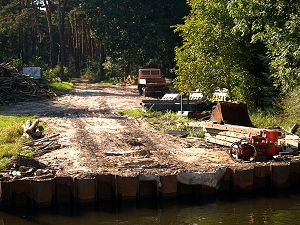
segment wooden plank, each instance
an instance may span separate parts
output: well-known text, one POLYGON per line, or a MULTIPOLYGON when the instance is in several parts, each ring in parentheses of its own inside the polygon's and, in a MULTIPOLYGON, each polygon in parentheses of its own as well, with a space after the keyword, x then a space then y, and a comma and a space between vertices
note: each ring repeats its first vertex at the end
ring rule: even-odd
POLYGON ((208 133, 204 136, 207 137, 212 138, 220 140, 222 140, 232 143, 237 141, 241 139, 242 138, 232 137, 220 135, 212 135, 208 133))
POLYGON ((220 135, 225 136, 238 138, 240 139, 246 137, 248 138, 249 136, 249 134, 243 133, 234 132, 230 131, 223 131, 215 129, 207 128, 205 128, 206 132, 210 134, 211 136, 220 135))
POLYGON ((265 129, 263 129, 248 127, 241 126, 226 124, 222 125, 218 124, 215 124, 210 122, 206 122, 202 121, 203 122, 193 122, 189 123, 189 126, 194 127, 212 128, 221 130, 225 131, 229 131, 241 133, 246 133, 246 134, 250 133, 254 135, 259 134, 265 129))
POLYGON ((222 140, 211 137, 205 137, 205 140, 211 143, 212 143, 224 146, 230 147, 232 143, 225 140, 222 140))

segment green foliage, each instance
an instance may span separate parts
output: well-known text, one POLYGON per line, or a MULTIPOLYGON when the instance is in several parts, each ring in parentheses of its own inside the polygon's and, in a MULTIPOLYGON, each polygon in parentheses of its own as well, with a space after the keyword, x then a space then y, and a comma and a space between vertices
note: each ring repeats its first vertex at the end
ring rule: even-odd
MULTIPOLYGON (((265 128, 271 126, 278 126, 283 128, 286 130, 290 130, 291 127, 295 124, 300 124, 300 120, 299 116, 300 112, 300 90, 298 89, 283 97, 283 98, 281 102, 281 108, 276 107, 270 108, 267 110, 261 111, 263 110, 253 111, 250 114, 250 118, 253 124, 257 127, 261 128, 265 128)), ((300 136, 300 129, 298 129, 296 134, 300 136)))
POLYGON ((205 137, 205 130, 204 132, 203 128, 199 128, 193 127, 195 128, 187 128, 187 130, 189 133, 189 135, 190 137, 203 138, 205 137))
POLYGON ((124 80, 123 75, 124 77, 124 69, 125 65, 121 59, 119 58, 118 57, 119 64, 110 57, 107 57, 105 63, 103 64, 105 73, 105 79, 112 81, 114 83, 122 83, 124 80))
POLYGON ((70 57, 69 58, 67 64, 69 78, 71 79, 74 78, 78 78, 80 74, 76 70, 74 57, 72 56, 70 57))
POLYGON ((22 147, 24 142, 28 141, 28 139, 23 136, 23 124, 25 124, 27 120, 32 120, 36 118, 32 116, 21 117, 9 116, 1 116, 0 114, 0 169, 1 169, 14 157, 22 151, 22 147))
POLYGON ((283 121, 280 115, 271 109, 267 109, 269 110, 263 110, 265 111, 260 110, 253 112, 252 112, 249 114, 251 122, 252 122, 255 127, 262 128, 266 128, 272 126, 282 126, 283 121))
MULTIPOLYGON (((166 130, 179 130, 184 131, 189 129, 188 122, 189 124, 189 120, 187 116, 183 116, 178 114, 174 112, 168 111, 164 112, 160 111, 147 110, 143 110, 139 108, 140 109, 121 110, 119 111, 129 116, 146 119, 148 122, 163 131, 166 130)), ((199 133, 200 132, 195 130, 194 134, 195 136, 197 132, 199 133)))
POLYGON ((233 20, 230 18, 226 8, 226 1, 217 2, 213 0, 207 1, 202 1, 188 1, 191 8, 190 14, 185 17, 184 24, 175 26, 175 32, 179 32, 183 39, 183 46, 175 48, 175 54, 176 66, 173 71, 178 75, 174 82, 175 88, 179 89, 181 93, 189 93, 197 89, 202 90, 207 96, 211 96, 216 88, 221 88, 226 87, 231 95, 231 91, 239 82, 243 73, 243 69, 239 63, 239 44, 240 38, 231 32, 233 25, 233 20))
POLYGON ((170 26, 177 23, 182 22, 182 18, 188 11, 184 0, 176 1, 165 1, 161 0, 144 2, 137 0, 128 1, 118 0, 101 1, 99 7, 102 11, 101 13, 102 17, 97 22, 95 28, 95 33, 102 41, 106 49, 106 55, 110 57, 112 62, 118 65, 122 68, 121 73, 118 71, 105 71, 114 74, 107 76, 111 77, 124 75, 124 68, 128 62, 133 69, 129 73, 136 70, 140 67, 157 67, 163 69, 163 72, 166 76, 169 72, 169 68, 173 67, 173 60, 174 54, 172 50, 176 44, 180 41, 179 37, 173 34, 170 26))
POLYGON ((73 83, 67 82, 55 82, 48 85, 54 90, 59 91, 67 91, 72 89, 73 85, 73 83))
POLYGON ((125 82, 128 84, 137 84, 138 77, 133 75, 128 75, 128 76, 125 82))
POLYGON ((86 68, 81 71, 81 77, 87 79, 91 80, 89 81, 99 82, 100 80, 100 75, 99 77, 100 71, 100 67, 101 67, 99 58, 94 60, 90 59, 86 62, 86 68))
POLYGON ((22 155, 28 157, 33 157, 34 153, 32 150, 24 150, 19 153, 22 155))
MULTIPOLYGON (((62 80, 60 78, 60 67, 58 64, 55 68, 46 70, 43 70, 43 79, 45 79, 47 83, 62 82, 62 80)), ((68 70, 68 68, 66 67, 64 67, 64 76, 65 78, 69 77, 68 70)))
MULTIPOLYGON (((300 112, 300 89, 298 86, 298 89, 296 89, 285 97, 284 98, 282 102, 282 106, 284 114, 283 117, 286 125, 284 126, 288 129, 289 129, 295 124, 299 124, 300 126, 300 116, 299 118, 300 112)), ((296 134, 300 135, 300 130, 298 127, 298 133, 296 134)))
POLYGON ((174 26, 175 30, 183 39, 183 45, 175 48, 175 53, 176 67, 172 70, 178 75, 174 82, 174 86, 182 93, 190 93, 196 89, 200 89, 206 97, 210 98, 216 88, 227 88, 229 97, 232 100, 238 99, 246 101, 250 108, 261 108, 268 107, 272 104, 273 98, 277 96, 277 92, 272 88, 274 80, 270 77, 270 69, 269 60, 266 54, 267 48, 260 42, 251 42, 251 36, 247 33, 237 31, 234 7, 226 0, 219 1, 213 0, 192 0, 187 2, 191 8, 189 15, 185 17, 184 24, 179 24, 174 26))
POLYGON ((299 58, 300 52, 299 47, 300 43, 299 34, 300 29, 299 22, 300 2, 296 1, 275 1, 269 0, 265 1, 247 0, 231 0, 228 4, 229 11, 235 22, 234 31, 241 33, 243 35, 250 35, 252 43, 262 42, 268 50, 267 55, 270 61, 272 76, 274 79, 274 83, 283 93, 287 93, 299 86, 300 82, 299 74, 300 70, 299 58))
POLYGON ((140 118, 149 117, 151 115, 150 112, 142 110, 143 109, 139 108, 137 109, 133 109, 119 110, 120 113, 125 114, 129 116, 136 117, 136 118, 140 118))
POLYGON ((183 116, 178 114, 174 112, 168 111, 165 112, 148 110, 147 111, 140 109, 131 109, 129 110, 121 110, 119 111, 129 116, 131 116, 137 118, 142 118, 146 119, 149 123, 155 126, 162 131, 169 130, 189 131, 188 132, 190 137, 204 138, 205 133, 202 128, 190 128, 189 125, 190 120, 189 120, 187 116, 183 116))

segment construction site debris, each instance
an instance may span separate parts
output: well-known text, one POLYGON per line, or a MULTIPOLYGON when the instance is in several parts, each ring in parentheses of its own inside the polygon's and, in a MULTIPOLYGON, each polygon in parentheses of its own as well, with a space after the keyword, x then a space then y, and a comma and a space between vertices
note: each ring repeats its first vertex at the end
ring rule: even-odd
POLYGON ((179 100, 180 98, 180 97, 179 93, 166 93, 162 98, 161 100, 166 101, 179 100))
POLYGON ((253 125, 248 114, 247 104, 245 103, 237 102, 239 103, 227 102, 218 102, 215 109, 212 112, 211 117, 211 121, 221 124, 228 124, 244 126, 249 127, 253 127, 253 125))

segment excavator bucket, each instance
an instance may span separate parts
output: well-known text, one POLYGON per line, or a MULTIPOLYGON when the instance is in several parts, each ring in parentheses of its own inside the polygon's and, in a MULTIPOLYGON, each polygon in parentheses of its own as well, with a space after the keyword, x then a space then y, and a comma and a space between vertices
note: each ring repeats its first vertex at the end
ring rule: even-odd
POLYGON ((249 117, 247 108, 247 104, 245 103, 222 102, 218 102, 215 109, 212 112, 211 117, 211 121, 216 122, 221 124, 226 123, 224 124, 229 124, 242 126, 253 127, 253 125, 249 117))

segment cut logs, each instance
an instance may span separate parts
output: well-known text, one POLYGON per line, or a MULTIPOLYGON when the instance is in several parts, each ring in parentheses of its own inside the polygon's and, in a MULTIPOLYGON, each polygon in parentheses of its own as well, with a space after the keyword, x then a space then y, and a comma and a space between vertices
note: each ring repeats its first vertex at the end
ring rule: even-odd
POLYGON ((1 63, 0 66, 0 104, 6 104, 14 102, 20 102, 49 98, 55 96, 55 93, 50 89, 45 87, 39 82, 31 78, 31 77, 20 72, 14 67, 9 64, 5 63, 1 63))
POLYGON ((62 146, 61 145, 58 141, 58 136, 61 134, 55 134, 45 137, 41 138, 33 141, 27 142, 23 144, 23 149, 26 150, 30 150, 34 151, 34 155, 37 156, 39 156, 45 153, 53 150, 58 149, 62 146))
POLYGON ((27 120, 24 126, 24 135, 29 136, 33 138, 40 138, 42 137, 42 133, 39 128, 38 125, 40 121, 39 119, 36 119, 33 123, 29 120, 27 120))

